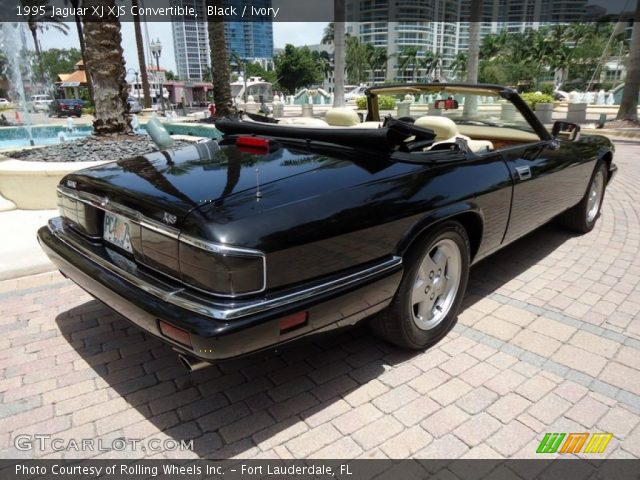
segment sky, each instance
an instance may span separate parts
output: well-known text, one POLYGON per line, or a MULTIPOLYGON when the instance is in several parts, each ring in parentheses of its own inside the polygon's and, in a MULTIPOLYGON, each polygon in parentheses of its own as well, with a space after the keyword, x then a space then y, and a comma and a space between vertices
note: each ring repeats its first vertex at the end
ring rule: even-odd
MULTIPOLYGON (((274 47, 282 48, 288 43, 296 45, 308 45, 320 43, 326 22, 318 23, 273 22, 274 47)), ((160 67, 176 72, 176 67, 171 26, 170 22, 146 22, 150 42, 159 38, 163 47, 160 62, 160 67)), ((45 31, 39 36, 42 49, 59 48, 79 48, 79 45, 75 23, 68 23, 69 29, 68 36, 51 29, 45 31)), ((133 22, 122 22, 122 44, 127 68, 138 69, 137 51, 135 40, 133 22)), ((33 49, 33 43, 29 34, 28 38, 28 46, 33 49)), ((143 38, 145 34, 144 23, 143 25, 143 38)), ((134 76, 130 71, 129 76, 134 76)))

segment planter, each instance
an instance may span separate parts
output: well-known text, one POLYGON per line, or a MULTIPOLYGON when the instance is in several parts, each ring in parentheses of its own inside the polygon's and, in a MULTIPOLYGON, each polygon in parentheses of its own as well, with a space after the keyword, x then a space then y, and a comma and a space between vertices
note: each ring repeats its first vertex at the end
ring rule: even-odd
POLYGON ((507 121, 515 121, 517 118, 517 112, 516 108, 513 104, 509 103, 501 103, 501 120, 507 121))
POLYGON ((535 107, 535 113, 540 122, 544 124, 552 124, 552 116, 554 108, 554 103, 538 103, 535 107))
POLYGON ((569 122, 578 124, 586 122, 586 117, 587 103, 569 103, 567 113, 567 121, 569 122))
POLYGON ((53 209, 57 208, 57 201, 56 188, 61 179, 68 173, 109 162, 38 162, 7 159, 0 162, 0 195, 13 202, 18 209, 33 210, 53 209))

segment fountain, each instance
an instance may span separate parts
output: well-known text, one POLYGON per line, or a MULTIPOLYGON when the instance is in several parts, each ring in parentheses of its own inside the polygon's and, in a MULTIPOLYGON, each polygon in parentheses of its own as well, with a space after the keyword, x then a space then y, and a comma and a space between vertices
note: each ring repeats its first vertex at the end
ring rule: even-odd
POLYGON ((9 76, 12 82, 14 98, 18 98, 18 102, 29 142, 32 147, 34 145, 31 120, 27 106, 27 100, 24 85, 21 60, 21 53, 24 49, 24 44, 23 40, 26 34, 24 30, 24 23, 2 23, 0 26, 0 49, 7 55, 8 71, 9 76))
POLYGON ((137 133, 140 127, 139 119, 138 118, 136 114, 132 114, 131 125, 133 129, 134 133, 137 133))
POLYGON ((301 105, 306 104, 314 104, 318 105, 322 104, 331 98, 330 94, 324 90, 320 88, 316 89, 303 89, 296 94, 294 98, 293 103, 301 105))
POLYGON ((58 131, 58 139, 59 143, 65 143, 67 140, 67 138, 64 132, 60 131, 59 133, 58 131))
POLYGON ((72 118, 71 117, 67 117, 66 121, 67 131, 69 132, 73 132, 75 128, 74 127, 74 122, 72 118))

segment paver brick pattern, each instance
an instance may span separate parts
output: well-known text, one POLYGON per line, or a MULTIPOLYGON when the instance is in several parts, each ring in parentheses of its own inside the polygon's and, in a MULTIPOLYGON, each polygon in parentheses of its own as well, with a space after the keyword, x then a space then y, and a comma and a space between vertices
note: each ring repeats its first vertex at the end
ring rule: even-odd
POLYGON ((606 431, 615 434, 606 454, 613 457, 640 457, 640 166, 636 159, 640 144, 618 143, 616 157, 620 172, 607 191, 602 216, 593 233, 576 237, 552 224, 544 227, 473 268, 468 292, 456 327, 440 344, 426 352, 403 352, 371 336, 365 328, 325 336, 269 354, 223 363, 190 374, 183 369, 172 350, 134 327, 55 272, 0 282, 0 453, 4 456, 67 458, 123 456, 122 452, 33 450, 19 453, 12 447, 15 436, 25 433, 47 434, 64 439, 98 438, 107 443, 118 437, 194 441, 190 451, 129 451, 130 457, 289 458, 303 457, 424 458, 536 457, 535 447, 547 431, 606 431))

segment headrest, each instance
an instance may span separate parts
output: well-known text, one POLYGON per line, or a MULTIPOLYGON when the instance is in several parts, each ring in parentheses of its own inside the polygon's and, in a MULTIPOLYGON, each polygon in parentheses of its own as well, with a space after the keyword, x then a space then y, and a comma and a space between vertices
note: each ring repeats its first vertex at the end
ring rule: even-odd
POLYGON ((416 126, 433 130, 436 135, 436 140, 443 140, 452 138, 458 135, 459 133, 458 129, 455 123, 449 118, 441 116, 423 116, 416 119, 414 125, 416 126))
POLYGON ((347 127, 356 125, 360 123, 360 119, 355 110, 348 108, 332 108, 327 111, 325 118, 326 122, 331 126, 338 126, 347 127))

